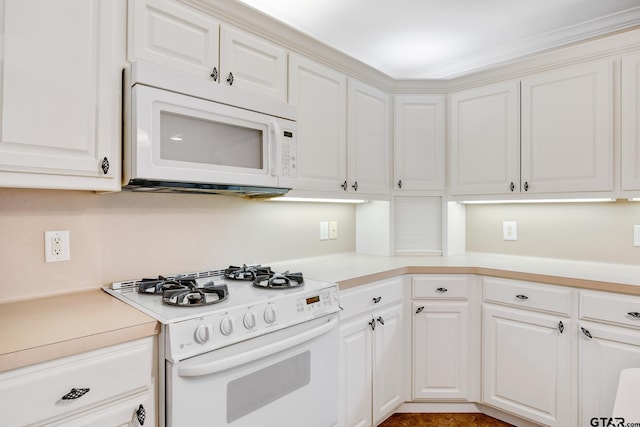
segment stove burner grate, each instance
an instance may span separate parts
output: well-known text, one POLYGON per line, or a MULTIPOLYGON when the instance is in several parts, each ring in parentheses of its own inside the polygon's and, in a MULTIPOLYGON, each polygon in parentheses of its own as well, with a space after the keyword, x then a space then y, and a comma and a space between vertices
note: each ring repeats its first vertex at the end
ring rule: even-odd
POLYGON ((303 277, 302 273, 290 273, 288 270, 283 273, 276 273, 269 275, 261 275, 256 277, 253 283, 254 287, 269 289, 286 289, 299 287, 304 285, 303 277))
POLYGON ((238 280, 253 281, 259 276, 270 276, 274 274, 270 267, 266 266, 256 265, 252 265, 248 266, 244 263, 242 267, 230 266, 225 270, 224 275, 227 278, 234 280, 238 280))
POLYGON ((220 303, 228 298, 228 287, 225 285, 214 285, 213 280, 202 286, 197 286, 195 280, 186 281, 182 280, 188 285, 179 289, 168 289, 163 292, 163 303, 175 306, 200 306, 220 303))

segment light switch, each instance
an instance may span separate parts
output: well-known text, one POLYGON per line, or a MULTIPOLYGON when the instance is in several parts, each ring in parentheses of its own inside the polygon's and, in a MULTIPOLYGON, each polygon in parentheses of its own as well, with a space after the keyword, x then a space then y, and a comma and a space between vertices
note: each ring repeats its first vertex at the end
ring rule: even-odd
POLYGON ((320 240, 328 240, 329 236, 329 223, 326 221, 321 221, 320 224, 320 240))
POLYGON ((503 224, 503 240, 517 241, 517 225, 516 221, 504 221, 503 224))

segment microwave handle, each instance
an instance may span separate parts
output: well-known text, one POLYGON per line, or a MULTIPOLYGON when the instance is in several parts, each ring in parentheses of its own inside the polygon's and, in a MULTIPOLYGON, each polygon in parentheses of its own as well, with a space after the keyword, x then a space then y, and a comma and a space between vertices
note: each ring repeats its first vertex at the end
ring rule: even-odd
POLYGON ((274 120, 275 121, 270 122, 270 131, 273 135, 273 138, 270 138, 269 144, 270 166, 270 172, 271 176, 276 176, 279 172, 280 168, 282 140, 282 132, 278 122, 274 120))

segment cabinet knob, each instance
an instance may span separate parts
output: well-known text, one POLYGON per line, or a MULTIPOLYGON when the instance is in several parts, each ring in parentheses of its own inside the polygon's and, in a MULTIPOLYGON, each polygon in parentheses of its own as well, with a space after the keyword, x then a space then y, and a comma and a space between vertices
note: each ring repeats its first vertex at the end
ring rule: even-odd
POLYGON ((525 182, 524 184, 524 188, 525 192, 528 191, 529 187, 529 186, 528 182, 525 182))
POLYGON ((444 293, 448 292, 448 289, 443 287, 439 287, 441 288, 437 288, 436 291, 439 293, 444 293))
POLYGON ((230 71, 229 75, 226 80, 230 86, 233 84, 234 78, 232 73, 230 71))
POLYGON ((347 190, 347 188, 348 184, 346 180, 339 186, 345 191, 347 190))
POLYGON ((593 338, 591 334, 588 330, 583 327, 580 328, 582 332, 587 338, 591 339, 593 338))
POLYGON ((564 325, 562 321, 560 321, 558 325, 558 329, 561 334, 564 332, 564 325))
POLYGON ((356 192, 358 189, 358 183, 356 180, 352 186, 352 187, 356 192))
POLYGON ((380 302, 382 298, 383 297, 379 296, 377 297, 373 297, 373 302, 376 304, 380 302))
POLYGON ((398 183, 398 188, 401 189, 402 189, 402 180, 399 180, 398 183))
POLYGON ((90 388, 72 388, 70 392, 64 395, 61 399, 62 400, 74 400, 79 398, 83 396, 90 391, 90 388))
POLYGON ((145 424, 144 423, 146 418, 146 411, 141 403, 136 411, 136 417, 138 421, 141 426, 145 424))
POLYGON ((628 315, 629 316, 635 319, 640 319, 640 313, 638 312, 629 312, 628 315))
POLYGON ((514 192, 515 188, 515 186, 514 182, 512 182, 510 183, 510 187, 509 187, 511 192, 514 192))
POLYGON ((415 313, 418 314, 420 313, 424 310, 424 306, 421 306, 417 307, 417 308, 415 313))
POLYGON ((516 298, 523 301, 528 300, 528 296, 522 294, 518 294, 517 296, 516 294, 516 298))
POLYGON ((104 157, 102 161, 100 166, 102 170, 105 175, 108 173, 110 166, 110 165, 109 161, 107 157, 104 157))
POLYGON ((375 329, 375 319, 372 319, 369 323, 368 321, 369 327, 370 325, 372 331, 376 330, 375 329))
POLYGON ((380 315, 377 319, 378 322, 383 326, 384 326, 384 320, 380 315))
POLYGON ((217 82, 218 78, 218 72, 217 67, 213 67, 212 73, 210 75, 213 79, 213 80, 217 82))

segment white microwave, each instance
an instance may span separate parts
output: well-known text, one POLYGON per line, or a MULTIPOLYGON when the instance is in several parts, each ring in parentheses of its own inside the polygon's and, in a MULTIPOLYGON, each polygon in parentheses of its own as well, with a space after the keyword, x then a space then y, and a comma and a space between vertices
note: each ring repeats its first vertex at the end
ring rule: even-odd
POLYGON ((159 66, 138 61, 125 70, 124 117, 123 190, 161 192, 188 192, 241 195, 251 197, 270 197, 284 194, 294 186, 297 173, 297 148, 296 109, 288 104, 203 80, 159 66))

